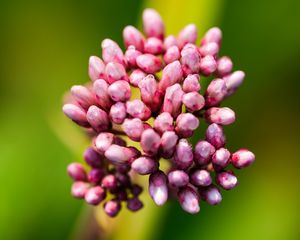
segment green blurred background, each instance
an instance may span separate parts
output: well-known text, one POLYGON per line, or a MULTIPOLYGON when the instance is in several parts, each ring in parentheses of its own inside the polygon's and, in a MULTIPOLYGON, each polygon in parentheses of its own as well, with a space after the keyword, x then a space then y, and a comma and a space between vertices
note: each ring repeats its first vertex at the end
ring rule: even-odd
POLYGON ((122 43, 121 32, 126 24, 140 25, 141 12, 144 7, 155 7, 166 21, 168 33, 175 33, 186 24, 193 22, 197 24, 201 36, 210 27, 217 25, 222 28, 224 35, 222 53, 230 55, 235 63, 235 69, 244 69, 247 76, 244 84, 235 96, 225 103, 234 109, 238 117, 236 123, 226 129, 230 149, 234 150, 244 146, 255 152, 257 160, 253 166, 238 173, 241 185, 232 191, 224 193, 222 205, 213 207, 203 203, 200 215, 191 216, 183 212, 175 200, 158 209, 145 194, 148 207, 136 215, 124 213, 120 229, 114 229, 113 239, 234 239, 295 240, 300 239, 300 203, 299 170, 300 99, 299 62, 300 51, 299 12, 300 2, 295 0, 276 1, 266 0, 226 0, 197 0, 159 1, 143 0, 77 1, 29 1, 13 0, 0 2, 0 108, 0 239, 92 239, 99 234, 93 232, 96 225, 91 208, 79 201, 74 200, 69 194, 71 182, 66 174, 66 167, 69 162, 80 159, 80 153, 87 143, 78 130, 61 113, 62 94, 72 85, 88 82, 87 69, 88 56, 100 54, 100 41, 107 36, 122 43))

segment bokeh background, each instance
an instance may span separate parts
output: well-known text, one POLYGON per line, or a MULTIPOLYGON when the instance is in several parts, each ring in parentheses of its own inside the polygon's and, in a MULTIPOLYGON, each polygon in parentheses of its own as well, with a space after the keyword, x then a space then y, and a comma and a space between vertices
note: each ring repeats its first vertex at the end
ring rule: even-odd
POLYGON ((299 138, 300 130, 300 70, 299 61, 300 51, 299 12, 300 2, 296 0, 275 1, 269 0, 206 0, 153 1, 149 0, 71 1, 66 0, 36 1, 13 0, 0 2, 0 194, 0 239, 101 239, 102 229, 97 232, 99 220, 102 227, 111 228, 111 239, 139 239, 143 240, 162 239, 228 239, 299 240, 300 236, 299 138), (72 85, 88 81, 87 70, 88 56, 100 54, 100 41, 107 36, 122 43, 121 32, 124 26, 130 24, 141 26, 141 12, 144 7, 155 7, 165 19, 168 33, 176 33, 186 24, 193 22, 197 24, 201 37, 208 28, 216 25, 222 28, 224 35, 222 53, 230 55, 235 63, 235 69, 244 69, 247 75, 245 82, 236 95, 225 103, 236 111, 238 117, 235 124, 226 128, 229 146, 233 150, 246 146, 256 153, 257 160, 253 166, 239 173, 240 186, 229 192, 224 192, 223 203, 215 208, 203 203, 200 215, 191 216, 183 212, 177 202, 172 201, 161 208, 156 207, 145 193, 146 208, 138 214, 122 213, 117 221, 102 223, 101 217, 94 213, 93 209, 82 202, 74 200, 69 194, 71 182, 66 173, 66 165, 73 160, 80 161, 82 151, 87 143, 81 132, 61 114, 62 95, 72 85))

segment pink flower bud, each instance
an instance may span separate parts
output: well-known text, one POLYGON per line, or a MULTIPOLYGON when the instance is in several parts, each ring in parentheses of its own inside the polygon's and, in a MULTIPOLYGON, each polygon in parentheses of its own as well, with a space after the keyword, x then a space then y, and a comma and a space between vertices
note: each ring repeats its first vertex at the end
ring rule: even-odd
POLYGON ((125 103, 119 102, 118 102, 111 106, 109 114, 110 118, 114 123, 118 124, 122 124, 124 120, 126 117, 126 108, 125 103))
POLYGON ((212 157, 212 163, 215 165, 219 166, 223 168, 227 166, 229 162, 230 156, 231 155, 229 151, 225 148, 221 148, 217 150, 216 151, 212 157))
POLYGON ((105 175, 105 173, 103 169, 102 168, 98 169, 100 168, 95 168, 91 170, 88 174, 88 181, 91 183, 98 184, 102 179, 105 175))
POLYGON ((165 29, 163 21, 161 17, 158 12, 153 9, 148 8, 143 11, 143 25, 144 31, 147 37, 155 37, 161 39, 165 38, 164 37, 164 33, 165 29))
POLYGON ((208 142, 209 142, 217 148, 221 148, 222 147, 225 145, 225 136, 223 130, 223 128, 219 125, 215 123, 209 125, 206 131, 206 138, 208 142))
POLYGON ((197 74, 189 74, 185 79, 183 83, 183 91, 186 92, 199 92, 201 88, 199 81, 200 80, 200 76, 197 74))
POLYGON ((71 178, 75 181, 86 181, 87 177, 86 172, 83 166, 79 163, 72 163, 68 165, 67 170, 68 173, 71 178))
POLYGON ((138 56, 136 60, 136 62, 139 68, 143 71, 147 73, 153 74, 154 73, 159 71, 162 67, 162 62, 160 58, 151 54, 143 54, 139 56, 138 56))
POLYGON ((155 37, 151 37, 147 39, 144 45, 144 52, 147 53, 156 55, 161 54, 164 50, 163 46, 163 42, 159 39, 155 37))
POLYGON ((139 118, 135 118, 133 119, 125 119, 125 120, 122 125, 122 127, 125 133, 128 137, 134 141, 140 141, 141 135, 144 130, 143 123, 139 118))
POLYGON ((224 56, 220 58, 219 58, 217 62, 217 71, 218 75, 222 77, 223 76, 227 75, 228 74, 232 71, 233 65, 232 61, 229 57, 225 56, 224 56))
POLYGON ((89 58, 89 62, 88 73, 91 80, 94 81, 100 78, 104 78, 105 76, 105 65, 101 59, 96 56, 92 56, 89 58))
POLYGON ((199 212, 200 211, 199 198, 199 197, 195 190, 190 187, 186 187, 186 188, 180 190, 178 194, 178 198, 181 206, 183 210, 191 214, 195 214, 199 212))
POLYGON ((219 104, 224 98, 227 92, 227 89, 225 81, 222 79, 216 79, 212 81, 211 82, 207 88, 205 95, 206 105, 209 106, 213 106, 219 104))
POLYGON ((101 157, 93 148, 90 147, 86 149, 83 155, 84 158, 87 164, 93 168, 97 168, 101 167, 103 163, 102 161, 103 159, 101 157))
POLYGON ((174 155, 173 160, 176 164, 176 166, 180 169, 186 169, 190 167, 192 165, 193 161, 193 152, 192 147, 188 142, 186 139, 180 139, 176 147, 176 149, 174 155))
POLYGON ((119 64, 124 64, 124 57, 123 53, 121 49, 117 43, 110 39, 104 39, 101 44, 102 50, 102 57, 105 63, 114 62, 121 63, 119 64))
POLYGON ((185 76, 186 76, 189 74, 195 73, 199 73, 200 67, 200 63, 201 59, 200 55, 196 46, 192 44, 189 44, 185 45, 181 52, 181 59, 182 69, 185 76))
POLYGON ((202 74, 206 76, 208 76, 215 72, 217 68, 217 64, 213 56, 209 55, 207 55, 201 59, 200 68, 202 74))
POLYGON ((209 42, 211 43, 208 43, 204 45, 199 48, 199 51, 202 57, 207 56, 209 55, 214 57, 218 54, 219 50, 219 48, 218 44, 214 42, 209 42))
POLYGON ((182 187, 186 186, 189 182, 189 177, 187 173, 186 173, 182 170, 174 170, 168 173, 168 178, 169 184, 173 187, 182 187))
POLYGON ((167 36, 164 40, 164 47, 166 50, 171 47, 173 46, 177 46, 178 44, 177 45, 177 40, 175 36, 174 35, 171 35, 167 36))
POLYGON ((223 189, 228 190, 229 190, 235 187, 238 183, 238 181, 235 175, 230 171, 226 171, 228 172, 222 172, 217 174, 216 179, 217 182, 223 189))
POLYGON ((95 129, 98 132, 100 132, 108 129, 109 127, 109 119, 107 113, 101 109, 96 106, 92 105, 93 106, 90 106, 87 112, 87 119, 90 124, 94 130, 95 129))
POLYGON ((229 108, 225 107, 222 108, 212 107, 205 112, 205 116, 207 120, 211 123, 216 123, 222 125, 227 125, 232 124, 235 120, 235 115, 234 111, 229 108))
POLYGON ((206 189, 201 192, 201 195, 206 202, 211 205, 215 205, 219 204, 222 200, 222 196, 218 188, 214 186, 210 186, 210 187, 206 189))
POLYGON ((108 148, 113 144, 114 140, 114 135, 111 133, 107 133, 101 133, 95 138, 94 142, 94 146, 97 151, 98 152, 103 155, 108 148))
POLYGON ((215 147, 208 142, 207 141, 203 141, 201 140, 196 144, 194 152, 194 159, 197 164, 201 165, 205 165, 209 163, 212 155, 213 155, 215 151, 215 147))
POLYGON ((205 104, 205 100, 204 97, 197 92, 189 92, 184 94, 182 100, 183 104, 185 105, 188 110, 192 112, 197 111, 203 108, 205 104))
POLYGON ((71 93, 74 98, 79 105, 85 109, 86 109, 90 108, 88 107, 96 103, 96 99, 94 94, 87 88, 83 86, 79 85, 72 86, 71 93))
POLYGON ((145 175, 153 173, 158 170, 158 162, 151 158, 149 157, 143 156, 136 159, 132 162, 131 167, 134 171, 141 175, 145 175))
POLYGON ((151 116, 151 111, 141 100, 137 99, 134 100, 126 102, 126 106, 127 112, 128 114, 135 118, 139 118, 144 121, 149 119, 151 116))
POLYGON ((166 66, 163 70, 162 77, 159 83, 159 89, 163 92, 169 87, 177 83, 181 82, 183 76, 183 72, 179 61, 174 61, 166 66))
POLYGON ((96 186, 91 188, 86 192, 85 197, 85 201, 89 204, 93 205, 97 205, 106 198, 106 194, 104 190, 104 189, 99 186, 96 186))
POLYGON ((124 43, 127 49, 130 45, 136 46, 135 47, 138 51, 143 52, 144 46, 144 38, 140 31, 135 28, 136 27, 130 26, 126 26, 123 31, 123 35, 124 43))
POLYGON ((140 144, 144 152, 149 155, 152 156, 156 154, 159 148, 160 144, 160 137, 154 130, 150 128, 151 129, 147 129, 142 133, 141 138, 140 144))
POLYGON ((108 89, 109 85, 108 84, 105 80, 101 79, 99 79, 95 81, 93 85, 93 89, 96 95, 97 99, 98 102, 101 107, 102 108, 108 111, 112 104, 112 102, 108 94, 108 89))
POLYGON ((176 120, 176 125, 175 129, 178 135, 182 136, 183 137, 191 137, 193 134, 194 130, 198 128, 199 124, 199 119, 192 114, 190 113, 183 113, 179 115, 176 120))
POLYGON ((181 86, 177 83, 167 88, 166 91, 164 100, 162 108, 163 113, 164 112, 168 112, 175 118, 181 113, 182 105, 182 97, 184 93, 181 88, 181 86))
POLYGON ((130 99, 131 95, 131 91, 130 86, 128 82, 123 80, 119 80, 111 84, 108 88, 108 93, 112 100, 116 102, 122 101, 123 102, 124 102, 130 99))
POLYGON ((136 198, 132 198, 127 201, 127 208, 131 211, 135 212, 141 209, 142 207, 143 209, 143 204, 139 199, 135 197, 136 198))
POLYGON ((135 151, 132 149, 127 147, 123 147, 115 144, 112 144, 105 152, 105 157, 111 162, 116 165, 123 164, 130 162, 135 156, 136 158, 136 151, 135 151))
POLYGON ((180 53, 179 48, 175 45, 170 47, 166 50, 166 53, 165 53, 163 58, 166 64, 168 64, 180 59, 180 53))
POLYGON ((166 131, 172 131, 174 129, 173 122, 174 121, 172 116, 167 112, 163 112, 155 118, 154 123, 154 129, 160 133, 162 134, 163 133, 166 131))
POLYGON ((66 116, 79 125, 84 127, 88 127, 89 125, 89 124, 86 118, 86 113, 83 109, 76 105, 72 104, 65 104, 63 107, 63 111, 66 116))
POLYGON ((101 186, 106 189, 113 190, 117 188, 118 183, 117 179, 115 175, 110 174, 108 175, 107 175, 102 179, 101 186))
POLYGON ((227 93, 226 96, 229 96, 233 94, 239 87, 243 82, 245 75, 246 74, 242 71, 236 71, 231 74, 226 76, 223 78, 226 84, 227 89, 227 93))
POLYGON ((190 43, 196 44, 195 43, 197 39, 198 31, 197 33, 197 28, 195 24, 190 24, 186 26, 180 31, 180 32, 177 39, 178 40, 178 44, 179 48, 183 48, 185 44, 190 43))
POLYGON ((105 71, 107 78, 108 83, 111 84, 116 81, 119 80, 128 80, 128 77, 125 69, 123 65, 119 63, 113 62, 111 62, 107 64, 105 68, 105 71))
POLYGON ((107 202, 103 205, 105 213, 109 216, 112 217, 118 216, 116 215, 120 212, 121 208, 121 205, 119 201, 117 200, 111 200, 107 202))
POLYGON ((72 184, 71 193, 73 197, 78 198, 84 198, 89 188, 89 184, 85 182, 79 181, 77 181, 72 184))
POLYGON ((135 69, 135 71, 134 69, 130 75, 129 80, 131 84, 132 85, 136 87, 137 87, 140 81, 148 75, 139 69, 135 69))
POLYGON ((208 186, 212 183, 212 179, 209 172, 206 170, 205 170, 201 169, 203 170, 198 170, 194 171, 191 175, 191 182, 196 186, 201 186, 203 187, 208 186))
POLYGON ((239 169, 244 168, 250 165, 254 162, 255 158, 255 155, 250 151, 246 149, 241 149, 236 152, 232 154, 231 161, 231 162, 233 165, 235 167, 239 169))
POLYGON ((162 171, 158 171, 158 172, 151 174, 149 180, 149 193, 152 198, 157 205, 160 206, 164 204, 167 201, 168 197, 167 177, 166 176, 162 171))
POLYGON ((174 131, 167 131, 162 134, 161 139, 160 145, 162 150, 162 156, 167 159, 172 157, 175 151, 176 146, 178 139, 178 137, 174 131))
POLYGON ((206 32, 206 33, 203 39, 202 40, 201 45, 204 45, 211 42, 215 42, 216 43, 220 46, 222 37, 222 33, 220 29, 218 27, 214 27, 210 29, 206 32))
POLYGON ((137 66, 136 62, 136 58, 142 54, 140 51, 136 50, 136 49, 133 45, 129 46, 125 53, 125 58, 130 68, 131 67, 135 67, 137 66))

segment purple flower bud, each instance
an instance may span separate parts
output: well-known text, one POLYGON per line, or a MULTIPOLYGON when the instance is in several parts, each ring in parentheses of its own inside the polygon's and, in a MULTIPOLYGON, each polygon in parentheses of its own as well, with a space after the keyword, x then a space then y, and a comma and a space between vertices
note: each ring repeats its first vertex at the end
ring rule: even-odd
POLYGON ((88 177, 88 181, 91 183, 97 184, 101 181, 105 174, 105 173, 103 169, 94 168, 96 169, 93 169, 89 172, 88 177))
POLYGON ((114 140, 114 135, 112 133, 104 132, 106 133, 101 133, 95 138, 94 142, 94 146, 97 151, 98 152, 103 155, 108 148, 113 144, 114 140))
POLYGON ((108 83, 111 84, 116 81, 119 80, 128 80, 128 77, 125 69, 123 65, 119 63, 113 62, 111 62, 107 64, 105 68, 105 71, 107 78, 108 83))
POLYGON ((118 124, 122 124, 124 120, 126 117, 126 108, 125 103, 119 102, 118 102, 111 106, 109 114, 110 118, 114 123, 118 124))
POLYGON ((180 31, 180 32, 177 39, 178 40, 178 44, 179 48, 183 48, 185 44, 190 43, 196 44, 195 43, 197 39, 198 31, 197 33, 197 28, 195 24, 190 24, 186 26, 180 31))
POLYGON ((119 189, 115 194, 116 198, 120 201, 127 201, 128 199, 128 195, 125 189, 119 189))
POLYGON ((217 64, 213 56, 209 55, 207 55, 201 59, 200 68, 202 74, 206 76, 208 76, 215 72, 217 68, 217 64))
POLYGON ((180 139, 176 147, 175 153, 173 159, 173 160, 176 164, 176 166, 180 169, 186 169, 190 167, 192 165, 193 161, 193 152, 192 147, 188 142, 186 139, 180 139))
POLYGON ((163 112, 168 112, 175 118, 181 113, 182 103, 182 97, 184 93, 181 88, 181 86, 177 83, 167 88, 163 104, 162 109, 163 112))
POLYGON ((195 170, 191 175, 191 182, 196 186, 208 186, 212 183, 212 179, 209 172, 206 170, 195 170))
POLYGON ((164 37, 164 33, 165 29, 163 21, 161 17, 158 12, 153 9, 148 8, 143 11, 143 25, 144 31, 147 37, 155 37, 161 39, 165 38, 164 37))
POLYGON ((168 197, 167 177, 166 176, 162 171, 158 171, 158 172, 151 174, 149 178, 149 193, 151 197, 158 206, 160 206, 164 204, 167 201, 168 197))
POLYGON ((151 116, 151 111, 141 100, 137 99, 134 100, 126 102, 126 109, 128 114, 135 118, 138 118, 144 121, 149 119, 151 116))
POLYGON ((217 150, 216 151, 212 157, 212 163, 223 168, 227 166, 229 162, 230 156, 231 155, 229 151, 225 148, 221 148, 217 150))
POLYGON ((101 156, 92 148, 90 147, 86 149, 83 155, 84 158, 87 164, 93 168, 100 168, 102 165, 103 164, 101 156))
POLYGON ((199 121, 197 117, 190 113, 183 113, 179 115, 176 120, 176 125, 175 129, 178 134, 179 135, 183 137, 191 137, 193 134, 194 130, 198 128, 199 124, 199 121))
POLYGON ((79 105, 85 109, 88 109, 90 105, 92 105, 96 103, 96 99, 93 93, 87 88, 83 86, 79 85, 76 85, 71 88, 71 93, 72 95, 79 105))
POLYGON ((193 73, 198 73, 200 69, 201 56, 200 55, 196 46, 192 44, 189 44, 185 45, 181 52, 181 59, 182 69, 185 76, 186 76, 193 73))
POLYGON ((225 81, 227 89, 227 93, 226 96, 229 96, 233 94, 239 87, 243 82, 245 75, 246 74, 242 71, 236 71, 231 74, 226 76, 223 78, 225 81))
POLYGON ((111 201, 107 201, 104 205, 104 210, 107 215, 111 217, 113 217, 117 216, 117 215, 121 209, 121 205, 119 201, 117 200, 109 200, 111 201))
POLYGON ((68 173, 71 178, 75 181, 86 181, 87 177, 86 172, 83 166, 79 163, 72 163, 68 165, 67 170, 68 173))
POLYGON ((132 198, 128 200, 127 203, 127 208, 132 211, 134 212, 140 210, 142 207, 143 209, 143 203, 137 198, 132 198))
POLYGON ((88 127, 89 125, 89 124, 86 118, 86 113, 83 109, 76 105, 72 104, 65 104, 63 107, 63 111, 66 116, 79 125, 84 127, 88 127))
POLYGON ((183 210, 191 214, 195 214, 199 212, 200 211, 199 198, 199 197, 195 190, 194 191, 191 187, 187 187, 183 189, 181 189, 178 193, 178 198, 181 206, 183 210))
POLYGON ((132 85, 136 87, 137 87, 140 81, 147 76, 146 73, 145 73, 139 69, 134 69, 136 70, 133 70, 129 78, 129 80, 131 84, 132 85))
POLYGON ((127 147, 123 147, 115 144, 112 144, 105 152, 105 157, 111 162, 116 165, 121 164, 127 163, 131 161, 131 159, 135 157, 136 156, 136 152, 132 149, 127 147))
POLYGON ((133 195, 133 196, 137 197, 138 196, 142 193, 143 189, 140 185, 136 184, 133 184, 131 187, 131 192, 133 195))
POLYGON ((97 99, 98 102, 102 109, 109 110, 112 104, 112 102, 108 94, 108 89, 109 85, 108 84, 105 80, 101 79, 99 79, 95 81, 93 85, 93 89, 96 95, 97 99))
POLYGON ((184 93, 182 100, 183 104, 185 105, 188 110, 192 112, 197 111, 203 108, 205 104, 205 100, 204 97, 197 92, 190 92, 185 94, 184 93))
POLYGON ((78 198, 84 198, 86 193, 87 192, 89 188, 89 184, 85 182, 79 181, 77 181, 73 183, 71 189, 71 193, 73 197, 78 198))
POLYGON ((123 35, 124 43, 127 49, 130 45, 136 46, 135 47, 138 51, 143 52, 144 46, 144 38, 140 31, 135 28, 136 27, 130 26, 126 26, 123 31, 123 35))
POLYGON ((124 64, 124 57, 123 53, 121 49, 117 43, 110 39, 104 39, 101 44, 102 50, 102 57, 105 63, 114 62, 121 63, 119 64, 124 64))
POLYGON ((199 92, 201 88, 199 81, 200 80, 200 76, 197 74, 189 74, 185 79, 183 83, 183 91, 186 92, 199 92))
POLYGON ((166 64, 168 64, 180 59, 180 53, 179 48, 175 45, 170 47, 166 50, 166 53, 165 53, 163 58, 166 64))
POLYGON ((222 172, 217 174, 216 179, 217 182, 223 189, 228 190, 229 190, 235 187, 238 183, 238 181, 235 175, 230 171, 226 171, 228 172, 222 172))
POLYGON ((199 53, 200 51, 201 56, 214 56, 214 57, 218 54, 219 50, 219 48, 218 44, 214 42, 209 42, 211 43, 208 43, 204 45, 199 48, 199 53))
POLYGON ((187 173, 186 173, 182 170, 174 170, 168 173, 168 178, 169 184, 173 187, 182 187, 186 186, 189 182, 189 177, 187 173))
POLYGON ((142 133, 141 138, 140 144, 144 152, 149 155, 152 156, 156 154, 160 145, 160 137, 154 130, 150 128, 151 129, 147 129, 142 133))
POLYGON ((167 36, 164 40, 164 45, 165 49, 168 49, 173 46, 177 46, 177 40, 175 36, 174 35, 171 35, 167 36))
POLYGON ((125 174, 118 172, 116 172, 115 175, 118 181, 119 185, 121 185, 123 187, 130 187, 131 183, 131 181, 129 176, 126 172, 125 174))
POLYGON ((108 88, 108 93, 113 101, 117 102, 120 101, 124 102, 130 99, 131 95, 131 91, 130 86, 128 82, 123 80, 119 80, 111 84, 108 88))
POLYGON ((131 167, 134 171, 141 175, 145 175, 153 173, 158 170, 158 162, 151 158, 146 156, 143 156, 136 159, 132 162, 131 167))
POLYGON ((96 106, 93 105, 89 107, 86 117, 88 121, 92 127, 94 129, 98 132, 100 132, 108 129, 109 127, 109 119, 107 113, 101 109, 96 106))
POLYGON ((206 105, 209 106, 213 106, 219 104, 224 98, 227 93, 227 89, 225 81, 222 79, 216 79, 212 81, 211 82, 207 88, 205 95, 206 105))
POLYGON ((229 57, 225 56, 224 56, 220 58, 219 58, 217 62, 217 71, 218 75, 222 77, 223 76, 227 75, 228 74, 232 71, 233 65, 232 61, 229 57))
POLYGON ((131 140, 136 141, 140 141, 141 136, 143 131, 144 131, 143 123, 139 118, 136 118, 132 119, 125 119, 125 120, 122 125, 122 127, 125 133, 131 140))
POLYGON ((209 125, 206 131, 206 140, 216 147, 216 148, 220 148, 224 146, 226 141, 225 136, 223 130, 223 128, 219 125, 214 123, 209 125))
POLYGON ((235 167, 239 169, 244 168, 250 165, 254 162, 255 158, 255 155, 250 151, 246 149, 241 149, 236 152, 232 154, 231 161, 231 162, 233 165, 235 167))
POLYGON ((207 120, 211 123, 216 123, 222 125, 227 125, 232 124, 235 120, 235 115, 234 111, 229 108, 225 107, 221 108, 214 107, 210 108, 205 112, 205 116, 207 120))
POLYGON ((142 54, 140 51, 136 50, 136 49, 133 45, 129 46, 125 53, 125 58, 130 68, 131 67, 135 67, 137 66, 136 63, 136 58, 142 54))
POLYGON ((205 165, 209 163, 212 155, 213 155, 215 151, 215 147, 208 142, 206 141, 201 140, 196 144, 194 152, 194 158, 196 163, 200 165, 205 165))
POLYGON ((105 65, 101 59, 96 56, 91 56, 89 59, 89 64, 88 73, 91 80, 94 81, 100 78, 104 78, 105 76, 105 65))
POLYGON ((182 80, 183 74, 180 62, 178 61, 174 61, 166 66, 163 70, 162 77, 159 83, 159 89, 163 92, 169 87, 175 84, 175 83, 179 83, 182 80))
POLYGON ((156 55, 160 54, 164 51, 163 46, 163 42, 159 39, 155 37, 151 37, 147 39, 144 45, 144 52, 156 55))
POLYGON ((162 135, 160 144, 162 151, 162 156, 167 159, 172 157, 175 151, 176 146, 178 139, 178 137, 174 131, 165 131, 162 135))
POLYGON ((159 71, 162 67, 162 62, 160 58, 151 54, 143 54, 139 56, 138 56, 136 60, 136 62, 139 68, 143 71, 147 73, 153 74, 154 73, 159 71))
POLYGON ((97 205, 106 198, 106 194, 104 190, 104 189, 99 186, 96 186, 91 188, 86 192, 85 197, 85 201, 89 204, 93 205, 97 205))
POLYGON ((206 202, 211 205, 215 205, 219 204, 222 200, 222 196, 218 188, 214 186, 211 186, 206 189, 202 191, 201 190, 201 195, 206 202))
POLYGON ((111 174, 107 175, 102 179, 101 186, 104 188, 112 190, 110 189, 116 189, 117 187, 117 180, 116 176, 115 176, 111 174))
POLYGON ((218 27, 214 27, 210 29, 206 32, 206 33, 203 39, 202 40, 201 45, 204 45, 211 42, 215 42, 216 43, 220 46, 222 37, 222 33, 220 29, 218 27))
POLYGON ((167 112, 163 112, 156 117, 154 121, 154 129, 160 133, 162 134, 163 133, 166 131, 172 131, 174 129, 173 122, 174 121, 172 116, 167 112))

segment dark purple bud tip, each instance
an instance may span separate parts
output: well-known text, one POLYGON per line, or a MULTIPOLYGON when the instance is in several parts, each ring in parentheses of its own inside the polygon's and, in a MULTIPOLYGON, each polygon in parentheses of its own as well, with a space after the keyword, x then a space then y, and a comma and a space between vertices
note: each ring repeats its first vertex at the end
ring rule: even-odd
POLYGON ((231 161, 234 167, 238 168, 238 169, 246 167, 250 165, 254 162, 255 158, 255 155, 250 151, 246 149, 241 149, 236 152, 232 154, 231 161))
POLYGON ((140 185, 136 184, 133 184, 131 187, 131 192, 133 195, 133 196, 137 197, 138 196, 142 193, 143 189, 140 185))
POLYGON ((134 171, 141 175, 145 175, 150 174, 154 172, 158 169, 158 162, 151 158, 149 157, 143 156, 136 159, 132 162, 131 167, 134 171))
POLYGON ((206 170, 195 170, 191 175, 191 182, 196 186, 208 186, 212 183, 212 179, 209 172, 206 170))
POLYGON ((100 168, 102 165, 102 160, 100 155, 94 150, 90 147, 85 150, 84 155, 83 155, 85 160, 87 164, 91 166, 93 168, 100 168))
POLYGON ((87 177, 86 172, 83 166, 79 163, 72 163, 68 165, 67 170, 68 173, 71 178, 75 181, 86 181, 87 177))
POLYGON ((88 181, 91 183, 97 184, 101 181, 105 174, 105 173, 103 169, 94 168, 96 169, 93 169, 89 172, 88 177, 88 181))
POLYGON ((85 182, 79 181, 75 181, 77 182, 74 182, 71 189, 71 193, 73 197, 78 198, 84 198, 86 193, 87 192, 89 188, 89 184, 85 182))
POLYGON ((119 201, 117 200, 111 200, 107 202, 104 205, 104 210, 107 215, 111 217, 115 217, 119 212, 121 209, 121 205, 119 201))
POLYGON ((211 205, 215 205, 219 204, 222 200, 222 196, 218 188, 214 186, 211 186, 206 189, 202 191, 201 190, 201 195, 207 203, 211 205))
POLYGON ((85 201, 89 204, 93 205, 97 205, 102 201, 105 199, 106 195, 105 190, 99 186, 96 186, 91 188, 86 192, 85 197, 85 201))
POLYGON ((184 211, 185 211, 191 214, 195 214, 199 212, 200 211, 199 198, 198 194, 190 187, 187 187, 179 191, 178 196, 178 197, 180 204, 184 211))
POLYGON ((237 177, 230 171, 226 171, 228 172, 224 172, 218 173, 217 177, 216 175, 216 180, 219 185, 226 190, 229 190, 235 187, 238 183, 237 177))
POLYGON ((162 171, 159 171, 155 173, 150 175, 149 182, 149 193, 152 198, 157 205, 160 206, 164 204, 167 201, 168 197, 167 177, 166 176, 162 171))
POLYGON ((221 148, 217 150, 212 157, 212 162, 213 164, 223 168, 227 166, 229 162, 230 156, 230 152, 225 148, 221 148))
POLYGON ((127 208, 132 211, 135 212, 141 209, 142 207, 143 209, 143 203, 137 198, 132 198, 128 200, 127 203, 127 208))
POLYGON ((110 174, 108 175, 107 175, 102 179, 101 186, 104 188, 111 189, 115 189, 117 186, 117 179, 114 175, 110 174))
POLYGON ((169 172, 168 176, 169 184, 173 187, 182 187, 186 186, 189 182, 189 177, 187 173, 186 173, 182 170, 174 170, 170 172, 169 172))

